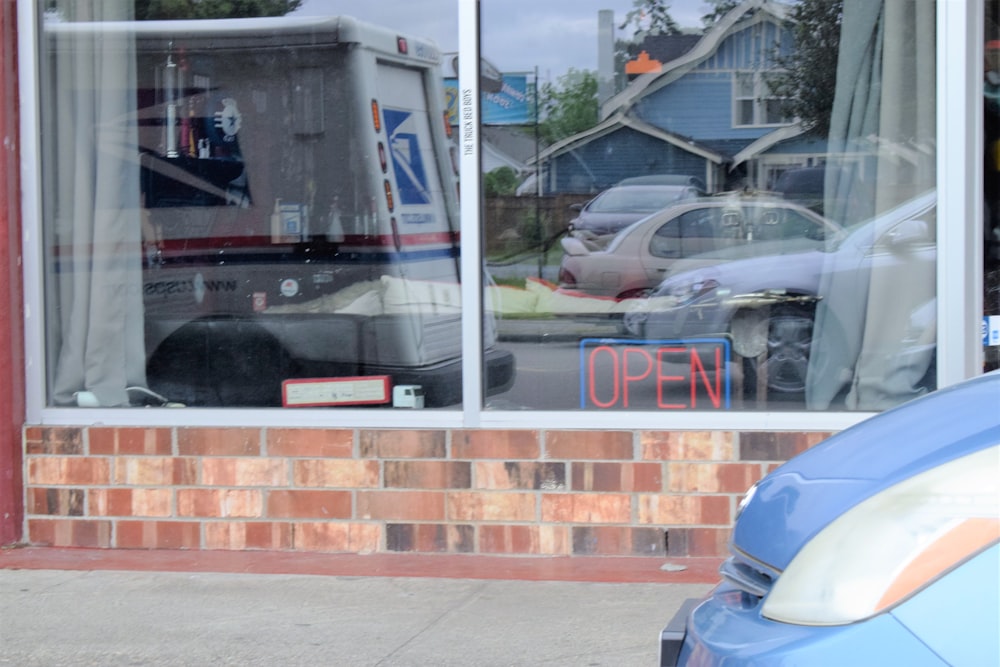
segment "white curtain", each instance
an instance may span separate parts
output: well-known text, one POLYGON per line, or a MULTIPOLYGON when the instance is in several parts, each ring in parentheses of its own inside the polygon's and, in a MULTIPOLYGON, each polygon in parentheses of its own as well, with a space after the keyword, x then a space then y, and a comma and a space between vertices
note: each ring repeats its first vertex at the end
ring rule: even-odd
MULTIPOLYGON (((134 43, 122 34, 60 31, 57 23, 46 23, 45 42, 48 47, 48 98, 45 104, 46 180, 45 222, 50 264, 46 292, 50 401, 58 406, 72 404, 116 406, 129 405, 127 386, 145 386, 145 365, 141 261, 141 219, 137 129, 135 123, 136 87, 134 43)), ((61 1, 57 13, 59 22, 130 20, 132 3, 118 0, 61 1)))
MULTIPOLYGON (((829 164, 845 168, 828 170, 826 212, 834 219, 848 225, 879 215, 935 186, 935 0, 845 0, 835 96, 829 138, 829 164)), ((913 353, 911 323, 926 312, 935 297, 934 269, 916 261, 893 272, 868 271, 869 263, 839 266, 833 258, 844 259, 833 252, 824 272, 805 398, 810 409, 827 409, 846 387, 845 408, 864 410, 884 410, 924 391, 918 384, 933 360, 933 321, 923 335, 921 352, 913 353)))

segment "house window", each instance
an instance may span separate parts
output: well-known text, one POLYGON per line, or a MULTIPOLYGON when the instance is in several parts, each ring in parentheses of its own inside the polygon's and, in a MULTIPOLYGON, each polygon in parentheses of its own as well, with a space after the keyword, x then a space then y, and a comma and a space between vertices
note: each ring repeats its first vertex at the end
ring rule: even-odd
POLYGON ((763 74, 758 71, 751 72, 735 72, 733 96, 734 102, 734 126, 760 126, 786 124, 792 121, 782 110, 782 99, 772 95, 763 74))

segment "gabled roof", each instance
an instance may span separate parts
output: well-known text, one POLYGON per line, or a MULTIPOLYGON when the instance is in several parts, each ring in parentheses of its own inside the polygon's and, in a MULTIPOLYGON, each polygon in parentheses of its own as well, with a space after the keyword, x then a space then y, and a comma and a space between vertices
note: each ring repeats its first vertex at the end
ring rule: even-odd
MULTIPOLYGON (((598 138, 615 132, 623 128, 629 128, 675 146, 717 164, 722 164, 727 158, 723 155, 704 146, 688 138, 667 131, 641 120, 619 112, 590 129, 567 138, 553 144, 540 153, 539 158, 544 160, 573 150, 598 138)), ((533 164, 535 159, 529 159, 528 163, 533 164)))
POLYGON ((711 57, 737 24, 742 30, 746 25, 746 21, 763 21, 768 15, 779 20, 785 20, 790 12, 788 6, 773 0, 746 0, 721 18, 698 42, 695 46, 678 57, 663 64, 661 71, 643 74, 634 79, 623 91, 605 101, 602 105, 601 116, 606 119, 619 111, 626 111, 634 105, 637 100, 678 79, 703 61, 711 57))
POLYGON ((746 146, 734 156, 730 169, 734 168, 740 164, 753 158, 781 142, 794 138, 805 133, 805 130, 799 122, 791 125, 778 128, 772 131, 746 146))

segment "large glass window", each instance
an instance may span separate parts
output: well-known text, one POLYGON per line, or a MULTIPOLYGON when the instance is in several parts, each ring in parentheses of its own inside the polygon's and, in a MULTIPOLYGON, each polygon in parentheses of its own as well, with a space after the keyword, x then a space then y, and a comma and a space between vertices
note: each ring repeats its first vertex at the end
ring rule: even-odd
POLYGON ((484 189, 486 264, 492 278, 486 302, 496 311, 499 339, 513 350, 518 370, 512 390, 489 401, 487 407, 578 411, 881 410, 936 388, 936 168, 935 3, 906 0, 800 0, 796 2, 580 2, 554 13, 542 2, 482 0, 481 53, 500 73, 534 71, 538 115, 519 123, 483 121, 483 153, 506 155, 509 165, 484 167, 484 183, 512 171, 509 189, 484 189), (635 210, 642 189, 693 181, 703 184, 702 197, 671 199, 657 211, 635 210), (629 78, 623 65, 641 56, 643 74, 629 78), (669 17, 642 8, 669 5, 669 17), (604 202, 618 199, 626 203, 612 211, 604 202))
MULTIPOLYGON (((446 110, 444 68, 455 56, 457 24, 454 1, 407 4, 393 15, 352 2, 296 2, 162 4, 128 0, 39 2, 43 171, 44 298, 46 315, 47 403, 53 406, 341 407, 357 406, 454 407, 462 402, 462 357, 457 160, 446 110)), ((512 381, 513 356, 496 346, 486 325, 487 395, 503 391, 512 381)))
MULTIPOLYGON (((953 294, 937 295, 939 259, 956 265, 954 227, 980 228, 954 214, 954 188, 941 187, 942 215, 937 212, 938 109, 936 12, 953 9, 930 0, 797 0, 793 2, 582 0, 567 6, 523 0, 435 0, 365 5, 347 0, 240 3, 240 7, 278 5, 278 16, 220 19, 203 11, 231 3, 154 3, 136 0, 19 2, 36 12, 38 119, 38 198, 41 235, 29 238, 28 263, 38 256, 38 294, 27 299, 45 318, 39 329, 40 407, 437 407, 470 423, 511 423, 522 410, 559 411, 560 424, 599 423, 601 412, 646 411, 646 423, 666 412, 877 411, 936 388, 938 327, 955 341, 953 294), (479 125, 467 122, 471 77, 458 64, 479 57, 479 125), (473 4, 479 12, 479 54, 468 53, 469 23, 458 19, 473 4)), ((996 123, 997 1, 985 2, 984 367, 998 366, 991 328, 1000 316, 996 285, 996 123)), ((957 39, 950 30, 941 34, 942 48, 957 39)))

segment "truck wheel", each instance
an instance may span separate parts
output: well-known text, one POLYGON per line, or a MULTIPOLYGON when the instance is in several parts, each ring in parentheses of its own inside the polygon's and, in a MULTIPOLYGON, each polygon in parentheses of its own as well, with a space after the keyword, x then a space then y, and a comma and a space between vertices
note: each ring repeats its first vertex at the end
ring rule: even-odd
MULTIPOLYGON (((780 305, 772 307, 768 320, 768 331, 766 345, 767 355, 765 368, 767 392, 786 395, 803 393, 805 390, 809 359, 813 336, 814 308, 800 305, 780 305)), ((747 359, 746 387, 751 389, 757 386, 757 368, 753 360, 747 359)))
POLYGON ((213 318, 193 321, 182 326, 164 341, 151 356, 147 365, 147 380, 151 389, 174 401, 193 406, 234 407, 264 407, 281 405, 281 381, 290 376, 292 363, 281 345, 275 337, 254 322, 233 318, 213 318))

